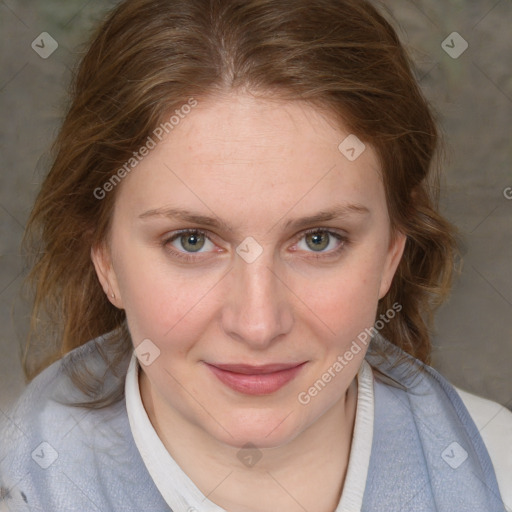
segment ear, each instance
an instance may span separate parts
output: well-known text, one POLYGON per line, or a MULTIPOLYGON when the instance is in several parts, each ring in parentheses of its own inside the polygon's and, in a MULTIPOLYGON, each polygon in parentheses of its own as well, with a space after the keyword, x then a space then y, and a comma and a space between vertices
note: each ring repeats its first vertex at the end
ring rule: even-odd
POLYGON ((118 281, 112 263, 112 259, 109 248, 107 247, 106 243, 102 243, 91 248, 91 259, 95 268, 98 279, 109 301, 115 306, 119 308, 123 307, 122 299, 118 284, 118 281))
POLYGON ((399 231, 396 231, 390 242, 381 280, 379 294, 379 299, 382 299, 386 295, 390 288, 394 275, 402 257, 405 247, 407 236, 403 233, 399 231))

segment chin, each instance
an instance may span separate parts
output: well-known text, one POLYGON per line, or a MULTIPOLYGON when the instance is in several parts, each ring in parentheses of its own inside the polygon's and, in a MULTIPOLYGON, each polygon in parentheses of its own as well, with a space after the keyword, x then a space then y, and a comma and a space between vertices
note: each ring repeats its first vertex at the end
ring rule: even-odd
POLYGON ((240 448, 249 443, 259 448, 273 448, 287 444, 300 434, 303 429, 297 422, 297 412, 292 410, 288 411, 284 407, 276 410, 255 410, 236 415, 230 414, 221 415, 224 420, 221 427, 216 423, 209 428, 210 434, 222 442, 233 447, 240 448))

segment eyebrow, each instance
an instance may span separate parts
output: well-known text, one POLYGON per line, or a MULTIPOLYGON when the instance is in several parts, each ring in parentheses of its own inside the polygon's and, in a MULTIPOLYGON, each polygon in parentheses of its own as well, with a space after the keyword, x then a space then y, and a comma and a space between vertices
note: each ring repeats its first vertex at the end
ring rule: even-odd
MULTIPOLYGON (((285 223, 284 228, 289 229, 300 229, 307 226, 331 220, 347 217, 351 215, 366 215, 370 214, 370 210, 366 206, 359 204, 338 204, 329 209, 321 211, 312 215, 294 219, 290 219, 285 223)), ((234 230, 231 226, 217 217, 206 216, 201 214, 184 209, 169 207, 149 210, 139 215, 139 218, 144 220, 150 218, 161 217, 174 218, 218 229, 223 229, 229 231, 234 230)))

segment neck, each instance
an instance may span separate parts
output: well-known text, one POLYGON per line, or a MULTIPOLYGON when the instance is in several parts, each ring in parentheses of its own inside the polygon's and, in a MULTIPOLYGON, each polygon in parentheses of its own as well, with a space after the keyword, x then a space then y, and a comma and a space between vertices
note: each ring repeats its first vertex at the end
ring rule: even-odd
POLYGON ((237 456, 240 449, 218 441, 196 425, 192 424, 178 414, 167 415, 163 406, 155 395, 145 374, 141 370, 139 380, 142 400, 152 425, 168 451, 177 463, 206 497, 229 512, 262 512, 283 509, 291 512, 309 510, 317 512, 333 512, 339 502, 348 465, 357 401, 357 382, 355 378, 342 398, 313 424, 285 445, 258 450, 261 458, 254 466, 245 466, 239 463, 237 456))

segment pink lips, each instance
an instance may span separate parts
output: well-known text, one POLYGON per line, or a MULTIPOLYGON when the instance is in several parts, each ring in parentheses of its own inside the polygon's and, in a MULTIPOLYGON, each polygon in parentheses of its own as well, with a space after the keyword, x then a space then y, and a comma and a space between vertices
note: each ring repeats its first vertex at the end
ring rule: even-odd
POLYGON ((263 395, 272 393, 280 389, 294 378, 305 364, 305 362, 300 364, 274 364, 259 366, 255 366, 240 364, 232 365, 214 364, 207 364, 207 366, 218 379, 233 390, 250 395, 263 395))

